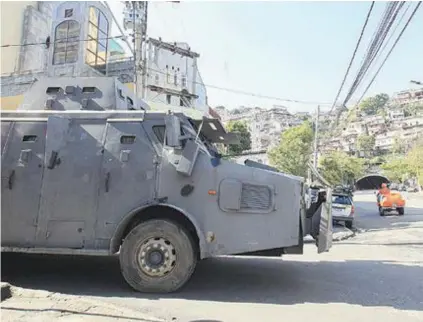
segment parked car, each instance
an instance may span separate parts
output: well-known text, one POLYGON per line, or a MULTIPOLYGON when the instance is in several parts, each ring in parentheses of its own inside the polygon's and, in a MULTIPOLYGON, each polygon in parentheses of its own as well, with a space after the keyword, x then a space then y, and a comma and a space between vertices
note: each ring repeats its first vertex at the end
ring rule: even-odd
POLYGON ((355 211, 352 199, 348 194, 342 193, 332 193, 332 215, 334 222, 344 222, 345 226, 350 229, 353 227, 354 219, 354 211, 355 211))
POLYGON ((392 190, 399 191, 400 189, 399 190, 399 185, 395 183, 391 183, 390 188, 392 190))
POLYGON ((418 188, 416 187, 408 187, 406 191, 409 192, 418 192, 418 188))

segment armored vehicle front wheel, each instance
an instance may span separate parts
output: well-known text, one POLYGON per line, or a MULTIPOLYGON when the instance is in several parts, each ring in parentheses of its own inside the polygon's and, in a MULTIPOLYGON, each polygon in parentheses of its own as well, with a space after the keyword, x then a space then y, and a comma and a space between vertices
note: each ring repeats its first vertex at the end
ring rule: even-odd
POLYGON ((120 252, 120 264, 122 273, 126 281, 131 287, 140 292, 163 293, 167 293, 175 291, 182 287, 190 278, 195 268, 197 260, 195 254, 193 242, 186 231, 177 224, 167 220, 155 219, 141 223, 130 231, 123 243, 120 252))

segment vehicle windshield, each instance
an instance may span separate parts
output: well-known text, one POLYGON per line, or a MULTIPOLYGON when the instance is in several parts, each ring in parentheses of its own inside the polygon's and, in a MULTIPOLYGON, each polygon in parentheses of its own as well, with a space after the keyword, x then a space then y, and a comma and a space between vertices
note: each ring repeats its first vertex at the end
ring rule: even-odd
MULTIPOLYGON (((197 136, 197 131, 198 131, 194 124, 191 121, 190 124, 187 124, 183 123, 182 125, 184 133, 189 135, 193 138, 195 139, 197 136)), ((207 145, 201 133, 200 134, 198 137, 197 143, 199 144, 201 150, 208 155, 213 155, 213 154, 207 145)))
MULTIPOLYGON (((200 146, 208 155, 215 156, 218 152, 214 145, 210 142, 204 134, 200 132, 198 136, 199 140, 202 144, 200 144, 200 146)), ((196 137, 198 132, 198 128, 195 124, 195 123, 190 120, 189 121, 191 127, 186 127, 189 128, 189 132, 195 136, 193 137, 196 137)))
POLYGON ((334 204, 351 205, 351 201, 349 197, 348 196, 340 195, 333 195, 332 198, 332 203, 334 204))

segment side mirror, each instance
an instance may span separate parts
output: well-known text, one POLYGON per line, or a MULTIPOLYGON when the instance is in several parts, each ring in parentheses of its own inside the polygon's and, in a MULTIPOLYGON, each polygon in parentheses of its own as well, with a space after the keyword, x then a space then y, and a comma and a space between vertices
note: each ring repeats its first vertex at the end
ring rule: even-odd
POLYGON ((181 138, 180 140, 181 132, 181 125, 180 120, 177 116, 170 114, 165 116, 166 136, 166 145, 170 146, 171 147, 180 147, 181 145, 181 138))

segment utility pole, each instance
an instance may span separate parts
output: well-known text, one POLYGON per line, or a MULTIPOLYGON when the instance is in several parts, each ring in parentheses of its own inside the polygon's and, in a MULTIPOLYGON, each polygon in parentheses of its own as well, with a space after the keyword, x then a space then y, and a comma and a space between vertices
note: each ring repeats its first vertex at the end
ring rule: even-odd
POLYGON ((320 106, 317 106, 317 110, 315 124, 315 128, 314 147, 314 153, 313 164, 316 169, 317 169, 318 150, 318 130, 320 111, 320 106))
POLYGON ((143 99, 145 96, 146 78, 146 48, 147 28, 148 6, 148 1, 125 1, 124 22, 124 29, 131 29, 133 33, 133 45, 134 67, 134 104, 137 104, 138 98, 138 93, 143 99))

